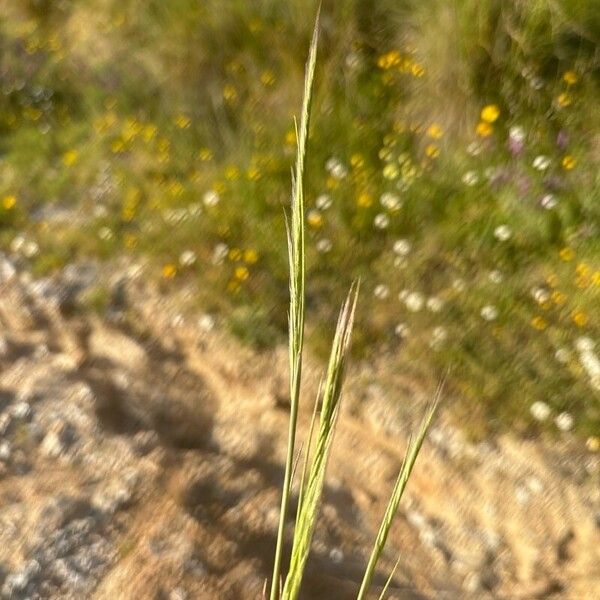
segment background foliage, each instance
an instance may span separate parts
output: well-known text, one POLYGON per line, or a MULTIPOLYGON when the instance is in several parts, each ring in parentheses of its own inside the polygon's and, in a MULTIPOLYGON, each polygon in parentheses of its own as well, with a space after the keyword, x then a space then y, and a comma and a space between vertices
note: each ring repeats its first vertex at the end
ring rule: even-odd
MULTIPOLYGON (((361 276, 367 297, 357 317, 355 350, 362 355, 385 352, 414 377, 432 378, 450 366, 458 418, 468 415, 473 433, 509 426, 521 431, 574 429, 587 438, 597 436, 600 425, 600 361, 597 357, 600 307, 599 72, 600 5, 597 0, 447 1, 339 0, 325 3, 308 166, 307 211, 307 312, 315 317, 308 323, 316 352, 325 350, 337 303, 354 277, 361 276)), ((0 0, 0 246, 44 275, 77 260, 108 259, 124 253, 148 259, 167 290, 194 281, 198 305, 248 342, 264 347, 284 338, 288 295, 283 210, 290 198, 289 174, 296 144, 291 115, 296 114, 315 5, 307 0, 220 1, 0 0)))

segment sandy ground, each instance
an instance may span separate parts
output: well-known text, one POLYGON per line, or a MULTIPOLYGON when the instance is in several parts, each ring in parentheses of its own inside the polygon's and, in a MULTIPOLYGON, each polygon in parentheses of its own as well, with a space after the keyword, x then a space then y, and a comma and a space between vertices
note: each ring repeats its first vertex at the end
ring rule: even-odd
MULTIPOLYGON (((74 311, 63 295, 69 281, 36 281, 1 257, 0 272, 0 584, 1 598, 146 599, 260 599, 273 556, 287 424, 285 348, 260 354, 243 347, 204 319, 178 316, 174 301, 145 286, 133 275, 127 281, 128 308, 103 319, 74 311)), ((596 598, 600 583, 600 469, 598 455, 585 454, 573 440, 554 443, 506 436, 471 445, 448 421, 443 407, 426 442, 398 514, 375 587, 376 592, 399 555, 401 561, 388 597, 407 599, 450 598, 596 598)), ((405 379, 385 356, 370 364, 352 366, 303 593, 305 599, 353 598, 412 427, 435 383, 429 386, 405 379)), ((306 430, 321 366, 308 359, 300 428, 306 430)))

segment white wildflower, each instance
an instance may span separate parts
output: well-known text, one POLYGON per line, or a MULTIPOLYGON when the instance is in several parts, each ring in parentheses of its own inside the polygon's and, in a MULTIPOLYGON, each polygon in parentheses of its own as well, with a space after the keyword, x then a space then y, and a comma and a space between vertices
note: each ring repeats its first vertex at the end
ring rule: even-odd
POLYGON ((386 229, 389 225, 390 221, 389 217, 385 214, 384 213, 380 213, 375 216, 374 221, 374 226, 379 229, 386 229))
POLYGON ((543 171, 547 170, 551 163, 551 159, 544 155, 539 155, 534 158, 532 165, 536 170, 543 171))
POLYGON ((203 196, 203 201, 205 206, 210 207, 217 205, 220 201, 219 195, 214 190, 210 190, 205 192, 203 196))
POLYGON ((471 142, 467 147, 467 153, 472 156, 476 156, 480 154, 481 153, 482 147, 478 142, 471 142))
POLYGON ((10 245, 10 248, 12 252, 17 253, 20 251, 26 242, 26 239, 24 235, 20 234, 19 233, 12 241, 10 245))
POLYGON ((444 301, 436 296, 432 296, 428 298, 426 303, 427 309, 434 313, 439 313, 442 309, 444 305, 444 301))
POLYGON ((544 304, 550 299, 550 295, 549 291, 543 288, 533 288, 531 292, 534 299, 538 304, 544 304))
POLYGON ((194 264, 197 260, 197 256, 195 252, 191 250, 185 250, 180 254, 179 259, 179 263, 183 266, 190 266, 194 264))
POLYGON ((403 323, 400 323, 396 325, 395 330, 395 334, 399 337, 403 338, 407 337, 410 331, 410 329, 407 324, 403 323))
POLYGON ((422 295, 418 292, 409 292, 404 301, 406 306, 408 310, 412 312, 416 312, 420 311, 423 307, 424 303, 424 299, 422 295))
POLYGON ((523 142, 526 136, 525 131, 522 127, 518 126, 512 126, 509 130, 509 137, 516 142, 523 142))
POLYGON ((464 291, 466 287, 464 280, 460 278, 456 278, 452 283, 452 287, 456 290, 454 291, 460 292, 464 291))
POLYGON ((536 401, 531 405, 530 410, 531 413, 534 418, 539 421, 545 421, 550 415, 551 410, 549 405, 542 401, 536 401))
POLYGON ((190 204, 187 209, 189 214, 192 218, 196 218, 200 216, 202 212, 202 207, 200 203, 199 202, 195 202, 191 204, 190 204))
POLYGON ((318 240, 316 244, 316 248, 319 253, 328 253, 332 248, 332 243, 329 239, 325 238, 318 240))
POLYGON ((564 364, 568 363, 571 358, 571 354, 568 349, 564 348, 560 348, 556 350, 555 355, 555 359, 559 362, 563 364, 564 364))
POLYGON ((98 234, 101 240, 107 241, 113 238, 113 234, 112 230, 108 227, 104 226, 99 229, 98 234))
POLYGON ((491 321, 495 320, 498 316, 498 311, 496 307, 492 305, 486 305, 481 309, 480 313, 482 318, 487 321, 491 321))
POLYGON ((216 265, 221 263, 225 258, 228 254, 230 248, 224 243, 218 243, 215 247, 213 251, 212 262, 216 265))
POLYGON ((495 284, 501 284, 504 278, 502 273, 498 270, 494 270, 489 273, 488 277, 491 282, 495 284))
POLYGON ((316 203, 315 201, 316 207, 320 210, 327 210, 332 205, 332 201, 331 197, 327 194, 320 194, 316 199, 316 203))
POLYGON ((398 211, 401 207, 402 203, 398 195, 394 194, 390 192, 386 192, 381 195, 380 200, 381 205, 387 209, 391 211, 398 211))
POLYGON ((558 201, 556 197, 552 194, 547 194, 542 197, 542 198, 540 202, 542 207, 548 210, 550 210, 556 207, 558 203, 558 201))
POLYGON ((508 225, 505 224, 497 226, 494 230, 494 237, 500 241, 506 241, 511 238, 512 232, 508 225))
POLYGON ((214 328, 215 324, 215 320, 213 316, 207 313, 200 316, 198 320, 198 325, 199 329, 206 332, 210 331, 214 328))
POLYGON ((478 174, 474 171, 468 171, 463 175, 462 179, 463 183, 464 183, 469 186, 473 186, 477 184, 479 180, 479 178, 478 174))
POLYGON ((404 239, 399 239, 394 243, 393 248, 394 253, 401 256, 405 256, 409 254, 411 250, 412 246, 408 240, 404 239))
POLYGON ((590 338, 586 336, 580 336, 575 342, 575 348, 580 352, 590 352, 594 350, 595 346, 595 342, 590 338))
POLYGON ((380 284, 375 287, 374 292, 374 296, 379 299, 384 299, 388 297, 389 293, 389 287, 384 284, 380 284))
POLYGON ((347 174, 347 169, 339 159, 333 157, 328 159, 325 166, 327 170, 334 179, 340 180, 345 178, 347 174))
POLYGON ((32 240, 28 240, 23 247, 23 253, 26 258, 31 258, 39 253, 39 246, 36 242, 32 240))
POLYGON ((434 329, 432 333, 432 337, 429 343, 430 347, 435 350, 440 349, 441 347, 447 339, 448 336, 447 331, 444 327, 439 326, 434 329))
POLYGON ((561 412, 555 419, 555 423, 558 428, 562 431, 568 431, 572 429, 574 424, 573 418, 571 414, 567 412, 561 412))

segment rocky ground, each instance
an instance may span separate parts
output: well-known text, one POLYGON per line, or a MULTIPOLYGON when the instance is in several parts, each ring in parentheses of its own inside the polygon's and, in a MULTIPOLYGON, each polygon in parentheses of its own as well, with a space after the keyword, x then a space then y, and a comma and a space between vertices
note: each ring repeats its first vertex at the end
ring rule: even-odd
MULTIPOLYGON (((258 355, 240 346, 215 326, 212 318, 178 314, 175 300, 143 285, 143 270, 132 265, 105 274, 93 265, 72 266, 52 279, 37 280, 0 255, 0 598, 128 599, 260 599, 273 554, 287 422, 285 349, 258 355), (113 289, 106 316, 101 319, 77 309, 79 299, 102 276, 113 289)), ((600 585, 600 462, 598 454, 586 453, 572 439, 559 444, 508 436, 472 445, 447 423, 442 409, 429 436, 404 499, 381 567, 389 570, 400 553, 400 565, 390 592, 390 598, 596 598, 600 585)), ((401 460, 407 437, 429 391, 386 367, 386 358, 352 369, 303 595, 306 599, 354 598, 371 542, 401 460)), ((319 368, 309 361, 302 427, 306 428, 319 368)))

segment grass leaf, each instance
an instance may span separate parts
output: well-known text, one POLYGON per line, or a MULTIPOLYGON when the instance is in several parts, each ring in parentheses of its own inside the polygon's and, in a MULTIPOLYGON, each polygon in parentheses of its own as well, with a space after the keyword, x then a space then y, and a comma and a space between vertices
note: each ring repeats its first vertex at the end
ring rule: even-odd
POLYGON ((294 536, 289 572, 285 582, 282 596, 284 600, 294 600, 298 596, 317 518, 325 474, 339 412, 343 379, 348 355, 359 287, 357 282, 351 288, 341 310, 331 350, 325 383, 323 388, 322 401, 316 445, 310 466, 306 483, 303 488, 294 536))
POLYGON ((356 600, 365 600, 378 562, 382 553, 394 518, 398 510, 399 503, 413 468, 440 399, 442 388, 440 383, 435 393, 434 398, 427 410, 423 419, 417 437, 409 440, 408 448, 387 506, 376 538, 373 547, 358 595, 356 600))
POLYGON ((291 489, 293 465, 302 369, 302 355, 304 339, 305 295, 304 186, 304 165, 308 135, 312 90, 316 60, 319 25, 319 13, 317 13, 306 69, 304 91, 300 127, 295 123, 297 134, 297 157, 295 171, 292 180, 292 195, 291 222, 287 228, 289 257, 290 279, 289 342, 290 383, 290 417, 284 479, 270 596, 270 600, 275 600, 279 597, 278 584, 281 574, 281 566, 286 523, 291 489))

